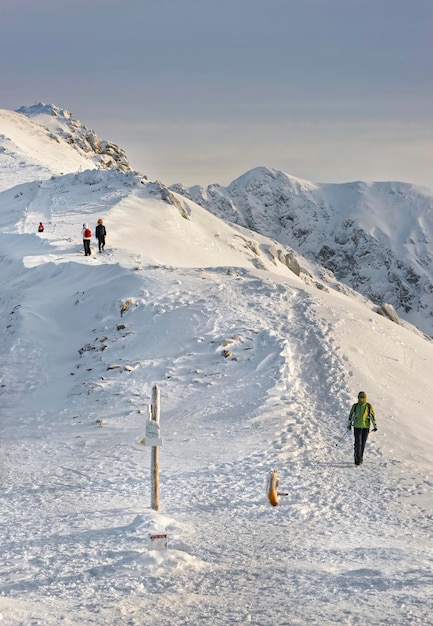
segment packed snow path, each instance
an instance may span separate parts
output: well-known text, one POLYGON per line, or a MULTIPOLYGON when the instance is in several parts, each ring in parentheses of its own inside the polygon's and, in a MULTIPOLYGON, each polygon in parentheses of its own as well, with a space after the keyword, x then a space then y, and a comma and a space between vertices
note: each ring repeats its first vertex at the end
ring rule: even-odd
MULTIPOLYGON (((5 624, 139 624, 321 624, 429 624, 432 608, 431 509, 427 500, 432 486, 431 474, 416 473, 414 461, 392 458, 381 441, 392 438, 386 406, 376 407, 380 430, 369 438, 364 467, 353 467, 351 433, 335 446, 345 430, 353 376, 339 340, 350 321, 305 290, 243 271, 148 268, 133 278, 110 274, 100 289, 104 261, 89 267, 84 289, 75 296, 82 273, 68 272, 63 299, 75 297, 74 315, 60 319, 42 303, 32 302, 31 314, 24 305, 14 313, 21 332, 16 344, 10 332, 2 337, 12 354, 2 370, 16 385, 2 423, 1 464, 3 483, 1 491, 3 554, 1 611, 5 624), (161 452, 161 512, 150 511, 149 452, 137 443, 144 434, 145 405, 155 382, 161 386, 163 445, 161 452), (69 389, 51 390, 51 404, 42 401, 50 386, 41 381, 41 391, 33 393, 30 405, 18 380, 32 381, 32 373, 47 357, 62 380, 68 370, 69 389), (272 467, 278 469, 283 489, 289 493, 274 510, 265 500, 265 478, 272 467), (168 552, 147 551, 147 532, 163 528, 170 534, 168 552), (41 349, 35 332, 42 314, 57 320, 52 339, 41 349), (129 295, 133 303, 121 317, 117 302, 129 295), (233 353, 226 359, 221 354, 226 347, 233 353), (123 367, 106 371, 111 362, 123 367)), ((383 338, 394 330, 383 323, 383 338)))

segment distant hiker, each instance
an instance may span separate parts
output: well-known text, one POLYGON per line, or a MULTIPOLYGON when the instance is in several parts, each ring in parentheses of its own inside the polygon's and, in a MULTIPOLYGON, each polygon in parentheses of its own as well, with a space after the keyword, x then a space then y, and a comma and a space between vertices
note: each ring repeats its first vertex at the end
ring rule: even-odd
POLYGON ((103 219, 99 218, 97 222, 97 225, 95 231, 95 236, 98 240, 99 248, 99 252, 102 252, 104 250, 105 246, 106 229, 103 223, 103 219))
POLYGON ((360 391, 358 395, 358 402, 352 405, 348 419, 348 429, 351 429, 354 425, 354 459, 355 465, 361 465, 363 462, 363 456, 366 443, 370 429, 370 422, 373 426, 373 431, 377 431, 377 427, 374 410, 371 404, 367 402, 366 392, 360 391))
POLYGON ((83 244, 85 256, 91 255, 91 251, 90 244, 92 234, 90 229, 88 228, 88 224, 84 223, 86 224, 83 224, 83 229, 82 233, 83 237, 83 244))
POLYGON ((40 222, 38 228, 38 232, 44 232, 44 226, 42 222, 40 222))

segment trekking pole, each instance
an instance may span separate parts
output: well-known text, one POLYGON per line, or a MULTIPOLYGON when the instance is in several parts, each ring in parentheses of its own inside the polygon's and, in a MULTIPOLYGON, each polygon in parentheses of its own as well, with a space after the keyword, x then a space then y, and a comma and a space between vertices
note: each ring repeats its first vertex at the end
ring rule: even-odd
POLYGON ((335 446, 338 446, 347 434, 347 433, 351 431, 351 429, 347 428, 345 433, 342 436, 335 444, 335 446))

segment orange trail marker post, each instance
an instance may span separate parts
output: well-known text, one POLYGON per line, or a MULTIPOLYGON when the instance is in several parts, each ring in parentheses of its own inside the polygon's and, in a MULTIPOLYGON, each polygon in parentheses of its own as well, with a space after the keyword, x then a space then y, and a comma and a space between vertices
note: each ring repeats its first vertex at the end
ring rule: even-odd
POLYGON ((279 492, 280 482, 276 470, 271 470, 268 475, 267 488, 267 496, 269 501, 272 506, 278 506, 278 500, 279 496, 287 496, 289 493, 283 493, 279 492))

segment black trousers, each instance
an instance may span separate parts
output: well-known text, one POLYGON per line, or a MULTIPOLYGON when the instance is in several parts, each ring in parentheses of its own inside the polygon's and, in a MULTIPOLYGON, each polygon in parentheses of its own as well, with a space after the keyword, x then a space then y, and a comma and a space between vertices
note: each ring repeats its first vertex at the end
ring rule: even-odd
POLYGON ((99 250, 99 251, 104 250, 105 244, 105 236, 103 236, 98 238, 99 250))
POLYGON ((90 255, 91 255, 90 242, 90 240, 88 239, 83 239, 83 244, 84 248, 85 256, 90 255))
POLYGON ((354 427, 354 458, 355 464, 360 465, 363 461, 363 456, 365 447, 369 433, 369 428, 358 428, 354 427))

